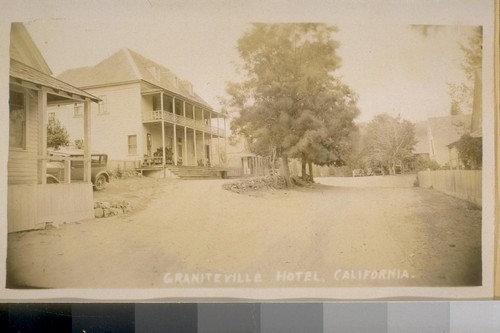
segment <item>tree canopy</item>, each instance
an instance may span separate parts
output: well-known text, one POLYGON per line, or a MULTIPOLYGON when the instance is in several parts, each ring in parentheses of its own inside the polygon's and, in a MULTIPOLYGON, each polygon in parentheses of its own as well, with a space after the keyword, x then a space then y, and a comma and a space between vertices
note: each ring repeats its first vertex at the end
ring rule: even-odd
POLYGON ((226 91, 229 97, 225 105, 236 114, 232 124, 233 133, 246 137, 253 152, 263 155, 275 154, 282 159, 285 176, 288 177, 288 157, 297 157, 320 164, 330 164, 341 159, 341 155, 348 149, 346 137, 355 126, 353 120, 359 112, 356 106, 356 95, 332 73, 340 67, 340 59, 336 54, 339 44, 331 37, 337 28, 328 25, 312 23, 302 24, 267 24, 257 23, 238 40, 238 50, 243 63, 240 70, 244 77, 243 83, 229 83, 226 91))
POLYGON ((451 100, 451 105, 450 114, 453 115, 461 114, 465 112, 470 112, 472 109, 474 85, 477 73, 482 67, 482 27, 475 27, 466 44, 459 43, 459 46, 465 56, 462 64, 462 68, 466 76, 466 81, 459 83, 448 83, 451 100))
POLYGON ((393 117, 387 114, 378 114, 367 126, 364 141, 364 152, 370 164, 374 166, 385 166, 394 172, 394 167, 399 164, 401 165, 412 158, 412 154, 414 147, 417 142, 415 138, 415 125, 409 121, 403 119, 399 116, 393 117))
POLYGON ((69 135, 64 127, 58 119, 48 122, 47 129, 47 146, 52 148, 57 149, 61 146, 67 146, 69 143, 69 135))

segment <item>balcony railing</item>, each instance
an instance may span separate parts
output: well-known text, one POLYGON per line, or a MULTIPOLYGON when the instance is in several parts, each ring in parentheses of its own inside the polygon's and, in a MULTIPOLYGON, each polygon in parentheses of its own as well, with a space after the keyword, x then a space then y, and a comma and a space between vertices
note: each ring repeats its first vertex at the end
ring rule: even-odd
POLYGON ((167 122, 180 125, 208 133, 212 133, 213 135, 224 136, 225 134, 223 129, 216 128, 209 125, 200 120, 196 120, 178 115, 164 110, 154 110, 143 112, 143 122, 159 121, 163 120, 167 122))

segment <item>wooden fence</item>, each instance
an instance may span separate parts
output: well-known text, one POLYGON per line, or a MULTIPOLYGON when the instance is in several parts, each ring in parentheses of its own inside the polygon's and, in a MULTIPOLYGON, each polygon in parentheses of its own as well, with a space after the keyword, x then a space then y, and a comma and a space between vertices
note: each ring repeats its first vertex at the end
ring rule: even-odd
POLYGON ((419 186, 425 188, 432 188, 447 194, 473 203, 479 206, 482 206, 482 170, 442 170, 434 171, 426 170, 418 173, 419 186))

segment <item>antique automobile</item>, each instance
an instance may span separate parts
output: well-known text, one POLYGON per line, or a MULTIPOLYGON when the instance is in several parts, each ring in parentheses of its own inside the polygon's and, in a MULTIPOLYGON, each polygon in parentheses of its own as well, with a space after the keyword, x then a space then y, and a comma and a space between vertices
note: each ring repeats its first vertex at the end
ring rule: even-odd
MULTIPOLYGON (((83 152, 77 150, 73 151, 67 150, 69 151, 52 151, 49 155, 54 157, 54 159, 50 159, 47 163, 47 183, 59 183, 64 181, 65 164, 63 160, 56 157, 83 158, 83 152)), ((107 171, 107 162, 108 156, 105 154, 91 154, 91 180, 94 190, 103 190, 109 182, 110 177, 107 171)), ((71 177, 71 181, 83 181, 83 160, 70 160, 71 177)))
POLYGON ((352 176, 355 177, 360 177, 365 175, 363 169, 354 169, 352 172, 352 176))

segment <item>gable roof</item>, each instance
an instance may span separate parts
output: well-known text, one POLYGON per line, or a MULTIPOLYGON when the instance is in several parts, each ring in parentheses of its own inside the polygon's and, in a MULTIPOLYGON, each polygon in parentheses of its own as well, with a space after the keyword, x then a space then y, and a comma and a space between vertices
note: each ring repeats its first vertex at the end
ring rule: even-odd
POLYGON ((54 89, 56 91, 63 91, 69 94, 75 95, 79 97, 88 98, 96 102, 100 101, 98 98, 88 93, 70 85, 49 75, 38 70, 30 67, 14 59, 11 59, 9 73, 10 77, 16 80, 29 82, 38 85, 54 89))
POLYGON ((414 153, 417 154, 422 154, 429 153, 428 132, 428 126, 427 121, 420 121, 415 124, 415 137, 417 141, 417 142, 414 147, 414 153))
POLYGON ((137 81, 141 80, 197 103, 211 109, 210 105, 194 92, 191 83, 180 79, 175 74, 165 67, 127 48, 123 48, 94 66, 71 69, 65 71, 57 77, 83 89, 87 89, 98 86, 137 81))
POLYGON ((469 132, 471 127, 471 118, 472 118, 470 114, 463 114, 465 115, 460 115, 440 117, 429 118, 428 121, 429 130, 431 133, 434 145, 438 149, 442 149, 446 147, 451 143, 459 140, 462 135, 469 132))
POLYGON ((20 23, 12 23, 10 35, 10 58, 15 60, 39 71, 47 75, 52 75, 52 71, 45 60, 40 51, 32 39, 24 24, 20 23))

